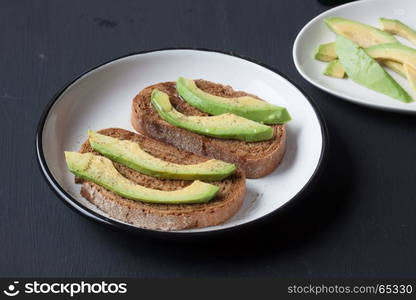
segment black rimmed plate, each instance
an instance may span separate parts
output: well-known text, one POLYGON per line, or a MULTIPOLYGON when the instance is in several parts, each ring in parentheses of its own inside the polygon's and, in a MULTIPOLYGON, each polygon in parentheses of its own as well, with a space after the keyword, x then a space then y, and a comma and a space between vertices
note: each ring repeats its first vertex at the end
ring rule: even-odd
POLYGON ((65 202, 82 214, 93 219, 122 229, 138 231, 144 230, 110 217, 79 195, 80 186, 74 183, 74 177, 67 169, 64 158, 64 150, 78 150, 86 135, 88 129, 97 130, 110 127, 118 127, 134 131, 130 124, 131 99, 144 87, 159 82, 176 80, 180 76, 191 78, 200 78, 229 85, 238 90, 243 90, 261 97, 269 102, 287 107, 293 119, 287 126, 287 152, 280 166, 272 174, 260 179, 247 180, 247 193, 242 208, 235 216, 223 224, 216 226, 172 232, 176 234, 203 233, 227 230, 252 222, 272 213, 292 199, 301 194, 316 175, 324 156, 326 135, 324 124, 309 98, 284 76, 277 72, 250 60, 233 55, 209 50, 181 49, 164 49, 135 54, 116 59, 92 69, 79 77, 65 87, 49 104, 41 118, 37 134, 37 150, 39 162, 44 175, 52 188, 65 202))

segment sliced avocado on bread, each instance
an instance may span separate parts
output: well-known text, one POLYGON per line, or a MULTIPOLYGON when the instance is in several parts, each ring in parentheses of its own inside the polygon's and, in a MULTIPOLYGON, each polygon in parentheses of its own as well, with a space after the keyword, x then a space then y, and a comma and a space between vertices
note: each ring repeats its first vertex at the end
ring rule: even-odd
MULTIPOLYGON (((225 179, 208 183, 197 181, 165 179, 144 174, 116 161, 111 161, 98 153, 92 148, 88 139, 80 148, 80 153, 70 154, 69 166, 77 176, 76 182, 82 184, 81 195, 111 217, 138 227, 159 230, 179 230, 188 228, 212 226, 222 223, 235 214, 241 206, 245 195, 245 180, 244 173, 238 169, 225 179)), ((183 151, 165 143, 126 130, 115 128, 99 130, 98 134, 110 137, 120 141, 127 141, 138 144, 140 148, 154 157, 174 164, 189 165, 197 165, 206 162, 207 158, 183 151)))
POLYGON ((147 203, 170 204, 178 204, 205 203, 212 199, 217 193, 219 189, 216 185, 208 184, 201 181, 195 181, 190 185, 182 189, 171 191, 164 191, 148 188, 130 181, 121 175, 114 166, 111 160, 105 157, 96 155, 92 153, 65 152, 66 162, 70 171, 80 178, 93 182, 119 195, 128 199, 135 200, 147 203))
POLYGON ((139 144, 128 140, 121 140, 105 135, 94 132, 90 130, 88 133, 89 137, 89 142, 92 148, 96 151, 116 162, 123 164, 141 173, 156 177, 172 179, 195 180, 206 180, 210 181, 217 180, 221 180, 232 174, 237 169, 234 165, 219 160, 211 159, 198 164, 177 164, 163 160, 152 155, 141 148, 139 144))
POLYGON ((416 45, 416 31, 411 28, 400 21, 398 20, 392 19, 380 18, 379 21, 383 30, 386 32, 403 37, 411 42, 416 45))
MULTIPOLYGON (((156 89, 169 95, 169 102, 175 110, 186 116, 198 116, 206 117, 210 114, 205 113, 182 99, 177 92, 175 82, 165 82, 152 85, 142 90, 133 100, 131 120, 133 127, 140 133, 170 144, 180 149, 204 156, 228 162, 234 164, 243 170, 248 178, 257 178, 265 176, 274 170, 280 162, 285 152, 286 138, 286 132, 285 125, 281 124, 277 125, 271 125, 273 135, 271 139, 257 142, 247 142, 239 140, 217 138, 199 134, 171 124, 162 119, 157 110, 153 105, 151 101, 151 93, 156 89)), ((194 82, 197 88, 209 94, 230 99, 247 96, 261 100, 255 96, 241 91, 234 91, 231 87, 218 84, 203 80, 195 80, 194 82)))
POLYGON ((249 95, 234 97, 224 97, 208 93, 197 86, 193 80, 180 77, 176 83, 176 88, 180 96, 191 105, 206 113, 213 115, 219 115, 227 113, 231 113, 251 120, 268 124, 284 124, 291 120, 291 118, 286 108, 271 104, 249 95))
POLYGON ((203 135, 225 139, 235 139, 250 142, 262 141, 271 139, 273 136, 273 130, 271 127, 240 117, 236 115, 227 113, 215 116, 187 116, 174 109, 170 102, 168 94, 155 89, 151 93, 151 99, 152 103, 158 112, 162 119, 175 126, 203 135))

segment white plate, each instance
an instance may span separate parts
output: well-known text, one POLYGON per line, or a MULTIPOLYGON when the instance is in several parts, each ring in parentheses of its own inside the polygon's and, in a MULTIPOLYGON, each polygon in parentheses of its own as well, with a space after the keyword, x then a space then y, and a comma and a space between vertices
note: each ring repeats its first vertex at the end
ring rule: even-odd
MULTIPOLYGON (((316 48, 319 44, 331 42, 335 40, 335 35, 323 22, 324 18, 337 16, 347 18, 365 23, 380 28, 377 21, 381 17, 398 19, 416 29, 416 21, 415 17, 416 7, 416 0, 363 0, 339 6, 320 14, 305 25, 296 38, 293 49, 293 56, 296 67, 302 76, 311 83, 317 87, 327 92, 344 99, 360 104, 381 109, 411 113, 416 113, 416 102, 407 104, 366 88, 353 82, 349 79, 341 79, 333 78, 323 75, 326 63, 318 61, 313 58, 314 52, 316 48)), ((406 80, 390 70, 388 71, 399 84, 416 100, 416 94, 410 87, 406 80)), ((412 44, 405 40, 397 37, 400 42, 407 45, 412 46, 412 44)))
POLYGON ((97 130, 110 127, 119 127, 134 131, 130 123, 130 112, 132 99, 139 91, 147 86, 158 82, 173 81, 178 77, 201 78, 230 85, 236 88, 258 95, 272 103, 286 106, 294 119, 287 126, 287 152, 279 168, 263 179, 247 180, 247 193, 242 209, 231 219, 222 225, 204 228, 180 231, 180 233, 216 231, 248 223, 271 213, 299 194, 308 184, 319 168, 324 152, 325 131, 318 115, 308 98, 289 81, 274 71, 248 60, 219 52, 185 49, 151 51, 120 58, 95 68, 79 77, 60 92, 47 108, 40 122, 37 138, 38 156, 42 170, 53 189, 71 206, 83 214, 100 221, 126 229, 137 228, 112 218, 105 214, 79 195, 80 186, 74 183, 74 177, 67 169, 64 158, 64 150, 77 150, 86 138, 87 129, 97 130))

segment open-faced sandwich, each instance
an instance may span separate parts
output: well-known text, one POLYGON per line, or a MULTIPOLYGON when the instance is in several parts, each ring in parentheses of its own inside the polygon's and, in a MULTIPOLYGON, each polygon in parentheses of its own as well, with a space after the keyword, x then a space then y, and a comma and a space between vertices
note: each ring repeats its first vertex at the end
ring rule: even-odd
POLYGON ((273 171, 279 164, 285 152, 286 136, 285 123, 291 119, 287 110, 283 107, 270 104, 254 95, 239 91, 234 91, 231 87, 202 80, 191 80, 180 77, 176 82, 167 82, 155 84, 142 90, 133 100, 131 121, 134 128, 142 134, 170 144, 182 150, 232 163, 243 170, 247 178, 258 178, 266 175, 273 171))
POLYGON ((76 182, 82 184, 81 195, 110 216, 121 221, 143 228, 159 230, 179 230, 188 228, 212 226, 222 223, 231 217, 239 210, 245 195, 245 178, 243 172, 230 163, 204 157, 180 150, 168 144, 118 128, 111 128, 95 132, 89 131, 89 138, 82 146, 79 152, 65 152, 66 161, 69 169, 76 177, 76 182))

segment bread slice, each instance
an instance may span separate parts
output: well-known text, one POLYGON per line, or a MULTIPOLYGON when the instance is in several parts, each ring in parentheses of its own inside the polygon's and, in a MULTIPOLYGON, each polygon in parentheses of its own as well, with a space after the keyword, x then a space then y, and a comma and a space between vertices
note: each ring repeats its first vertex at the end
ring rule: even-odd
MULTIPOLYGON (((81 195, 110 216, 121 221, 143 228, 169 231, 197 227, 213 226, 224 222, 236 213, 242 205, 245 194, 245 180, 244 173, 238 169, 233 175, 219 182, 209 182, 220 186, 220 190, 216 197, 208 203, 172 205, 166 204, 152 204, 135 201, 124 198, 92 182, 76 179, 77 184, 82 182, 81 195)), ((108 128, 97 132, 102 134, 123 140, 130 140, 136 142, 146 151, 152 155, 171 162, 183 164, 193 164, 202 162, 209 159, 182 151, 168 144, 118 128, 108 128)), ((150 188, 162 190, 172 190, 181 189, 193 182, 191 181, 160 179, 142 174, 118 163, 114 162, 115 167, 123 176, 136 183, 150 188)), ((87 140, 81 147, 80 153, 94 152, 87 140)))
MULTIPOLYGON (((142 90, 134 99, 132 105, 132 109, 131 122, 134 129, 143 134, 173 145, 180 149, 200 155, 214 158, 235 164, 244 171, 247 178, 257 178, 262 177, 270 173, 278 166, 284 155, 286 142, 286 131, 284 125, 273 125, 274 135, 271 140, 251 143, 237 140, 228 140, 204 136, 176 127, 161 119, 157 112, 153 107, 151 103, 151 93, 154 88, 158 89, 168 94, 172 104, 177 110, 186 115, 207 116, 208 114, 204 113, 193 107, 179 97, 176 90, 174 82, 165 82, 150 86, 142 90)), ((196 80, 197 86, 208 93, 224 97, 236 97, 248 95, 258 98, 254 95, 239 91, 234 91, 231 87, 218 84, 203 80, 196 80)))

